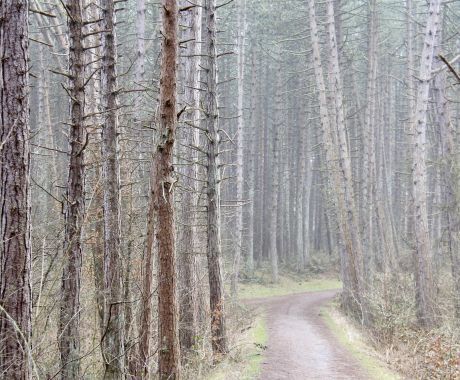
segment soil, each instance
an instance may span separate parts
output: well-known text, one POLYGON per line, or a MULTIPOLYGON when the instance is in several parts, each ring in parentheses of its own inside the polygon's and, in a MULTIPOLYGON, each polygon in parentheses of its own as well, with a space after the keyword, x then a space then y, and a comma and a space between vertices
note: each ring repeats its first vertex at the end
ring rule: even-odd
POLYGON ((319 379, 323 380, 350 379, 362 380, 370 378, 357 361, 338 341, 326 325, 320 314, 320 307, 332 299, 338 291, 324 291, 253 300, 248 305, 258 308, 262 307, 265 311, 269 338, 264 360, 262 364, 261 380, 279 380, 283 379, 300 380, 319 379))

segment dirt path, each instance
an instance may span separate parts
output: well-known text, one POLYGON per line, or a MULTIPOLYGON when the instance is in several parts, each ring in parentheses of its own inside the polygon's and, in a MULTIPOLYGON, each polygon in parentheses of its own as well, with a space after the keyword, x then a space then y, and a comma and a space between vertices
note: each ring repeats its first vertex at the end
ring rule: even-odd
POLYGON ((369 378, 359 364, 340 344, 327 327, 319 314, 321 305, 332 299, 337 292, 333 291, 306 293, 251 301, 250 305, 264 308, 266 312, 268 333, 269 337, 268 346, 262 366, 261 380, 279 380, 283 379, 298 380, 321 379, 321 380, 352 379, 364 380, 369 378))

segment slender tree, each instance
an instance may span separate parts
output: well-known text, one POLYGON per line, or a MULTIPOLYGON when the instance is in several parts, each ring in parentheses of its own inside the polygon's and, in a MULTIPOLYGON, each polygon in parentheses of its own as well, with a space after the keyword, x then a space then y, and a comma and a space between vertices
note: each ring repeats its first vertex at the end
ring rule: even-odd
POLYGON ((0 148, 0 215, 1 219, 0 230, 0 340, 1 344, 0 355, 0 373, 3 378, 8 379, 28 380, 32 377, 31 368, 32 359, 30 350, 32 298, 31 287, 30 206, 29 171, 30 167, 29 128, 29 81, 28 50, 29 46, 28 27, 28 0, 5 0, 0 3, 0 148))
MULTIPOLYGON (((244 91, 245 69, 245 43, 246 21, 246 0, 238 0, 237 33, 238 59, 237 65, 238 69, 238 86, 237 109, 238 114, 236 163, 237 167, 236 184, 237 189, 236 194, 236 201, 241 203, 243 195, 243 187, 244 183, 243 174, 243 159, 244 137, 245 120, 244 115, 244 91)), ((231 282, 231 290, 234 296, 237 294, 237 290, 243 245, 243 207, 238 205, 236 215, 236 237, 232 275, 231 282)))
POLYGON ((102 353, 105 365, 104 379, 123 379, 125 375, 124 320, 123 289, 122 277, 123 273, 120 243, 120 175, 118 133, 118 95, 116 66, 117 58, 117 49, 115 25, 115 0, 101 0, 101 7, 102 18, 101 25, 102 34, 101 38, 102 50, 101 84, 103 116, 102 139, 102 164, 104 231, 104 261, 103 265, 104 277, 104 303, 102 341, 102 353))
POLYGON ((431 252, 431 243, 429 233, 427 209, 427 155, 426 151, 427 147, 426 133, 427 127, 427 116, 431 76, 434 54, 435 40, 440 20, 441 0, 430 0, 429 11, 426 25, 425 36, 420 62, 420 66, 418 78, 415 108, 412 117, 412 140, 413 166, 412 170, 415 246, 415 270, 416 292, 417 315, 419 322, 422 326, 432 326, 435 322, 435 312, 434 308, 435 302, 434 285, 432 275, 431 252))
POLYGON ((84 124, 85 96, 84 88, 85 76, 83 37, 82 5, 80 0, 66 2, 66 8, 68 15, 69 41, 69 74, 70 78, 68 91, 70 96, 70 130, 69 137, 70 157, 65 212, 64 263, 62 278, 62 291, 61 312, 59 322, 59 330, 62 373, 62 379, 80 379, 80 305, 81 274, 82 260, 82 230, 85 208, 85 197, 84 188, 85 176, 84 153, 86 145, 86 133, 84 124))
POLYGON ((216 21, 216 0, 205 0, 204 4, 206 32, 205 37, 205 55, 204 64, 206 89, 204 97, 204 103, 206 119, 205 126, 207 133, 207 254, 210 297, 212 348, 215 358, 218 359, 228 351, 227 343, 225 319, 224 294, 221 263, 222 248, 221 243, 220 194, 219 143, 219 130, 218 124, 219 118, 217 92, 217 53, 216 36, 217 32, 216 21))
POLYGON ((187 42, 181 58, 183 77, 183 86, 181 102, 186 109, 183 116, 184 122, 180 155, 184 157, 181 167, 182 182, 184 189, 182 196, 181 209, 182 222, 180 226, 178 250, 180 278, 182 282, 180 288, 180 333, 181 349, 188 352, 193 346, 197 332, 198 299, 197 278, 197 262, 196 253, 199 247, 195 215, 198 201, 197 194, 198 188, 197 184, 198 170, 197 164, 188 162, 192 157, 194 162, 198 160, 197 152, 191 148, 198 145, 199 137, 197 133, 201 116, 200 105, 200 76, 201 34, 202 12, 201 1, 196 2, 196 7, 186 7, 190 4, 188 0, 182 0, 181 7, 187 9, 181 12, 181 23, 185 28, 180 39, 187 42))
POLYGON ((159 131, 157 144, 153 159, 152 182, 151 181, 153 202, 158 222, 157 226, 156 239, 158 250, 158 334, 159 344, 158 365, 159 379, 180 379, 180 361, 176 283, 175 244, 174 209, 174 185, 176 181, 173 165, 173 153, 176 131, 177 120, 176 109, 176 95, 178 44, 178 7, 177 0, 163 0, 163 42, 160 81, 159 122, 159 131))

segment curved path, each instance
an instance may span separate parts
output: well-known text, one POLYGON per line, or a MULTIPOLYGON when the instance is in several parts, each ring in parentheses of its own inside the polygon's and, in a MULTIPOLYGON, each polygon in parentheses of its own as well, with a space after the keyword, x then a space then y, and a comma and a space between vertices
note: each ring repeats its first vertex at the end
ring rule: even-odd
POLYGON ((337 291, 327 291, 323 292, 315 292, 254 300, 248 305, 265 308, 269 340, 268 346, 262 366, 261 380, 303 380, 316 379, 321 380, 352 379, 363 380, 369 378, 358 362, 340 344, 324 323, 320 315, 320 307, 334 297, 337 291))

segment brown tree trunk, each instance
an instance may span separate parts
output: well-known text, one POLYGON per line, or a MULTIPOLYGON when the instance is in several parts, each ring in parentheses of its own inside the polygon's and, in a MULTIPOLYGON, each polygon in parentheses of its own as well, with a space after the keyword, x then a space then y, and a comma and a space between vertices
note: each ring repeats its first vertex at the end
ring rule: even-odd
POLYGON ((85 176, 84 153, 86 142, 86 133, 84 123, 84 112, 85 102, 84 83, 85 79, 84 50, 82 42, 82 5, 80 0, 67 2, 66 6, 68 14, 69 40, 69 73, 71 77, 68 90, 70 97, 70 131, 69 136, 70 158, 65 209, 64 265, 62 277, 62 295, 59 325, 59 344, 62 370, 61 379, 80 379, 80 298, 82 255, 82 228, 85 210, 85 199, 84 186, 85 176))
POLYGON ((158 249, 158 308, 159 318, 158 322, 159 344, 158 354, 159 380, 180 379, 180 361, 176 283, 175 249, 174 206, 173 190, 175 181, 173 163, 173 152, 176 130, 177 119, 176 112, 176 93, 178 45, 178 6, 176 0, 163 0, 163 37, 164 35, 160 81, 160 97, 159 112, 160 118, 158 140, 153 159, 152 181, 151 183, 154 208, 157 214, 158 225, 157 223, 156 241, 158 249))
POLYGON ((0 373, 3 378, 27 380, 31 378, 30 340, 31 336, 31 259, 30 236, 30 197, 29 176, 30 162, 29 139, 29 121, 28 38, 28 0, 3 0, 0 4, 0 173, 1 182, 0 193, 0 267, 0 373))
POLYGON ((105 367, 104 379, 125 379, 125 366, 124 333, 123 277, 120 242, 120 176, 118 138, 118 107, 116 63, 117 58, 116 41, 114 0, 101 0, 102 20, 101 25, 102 31, 102 63, 101 78, 102 106, 104 113, 102 133, 102 152, 104 231, 104 314, 102 337, 102 351, 105 367))
POLYGON ((225 323, 225 315, 221 259, 221 236, 220 203, 220 171, 218 161, 219 136, 218 125, 217 81, 216 16, 216 0, 205 0, 206 50, 205 68, 206 76, 206 89, 204 102, 206 117, 205 124, 207 132, 207 155, 208 159, 207 170, 207 251, 210 297, 212 348, 216 360, 228 352, 225 323))

